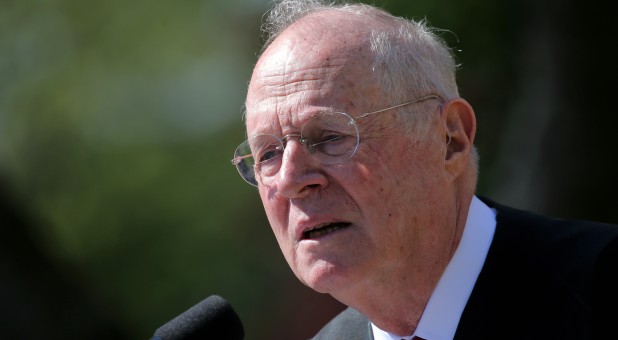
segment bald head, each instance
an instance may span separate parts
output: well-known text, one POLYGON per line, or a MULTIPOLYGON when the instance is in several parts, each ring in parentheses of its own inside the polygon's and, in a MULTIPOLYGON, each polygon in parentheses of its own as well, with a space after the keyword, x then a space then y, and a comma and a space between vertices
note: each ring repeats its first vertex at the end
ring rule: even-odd
POLYGON ((344 18, 342 13, 328 11, 310 14, 298 20, 286 28, 264 51, 255 68, 250 85, 250 89, 267 85, 276 79, 275 85, 280 87, 275 91, 280 95, 284 95, 297 89, 301 88, 311 82, 321 82, 315 89, 321 91, 323 95, 332 90, 332 85, 352 74, 363 74, 368 79, 350 79, 346 82, 351 86, 378 87, 378 79, 371 70, 374 60, 370 39, 370 30, 362 26, 362 19, 358 17, 344 18), (309 71, 313 73, 310 79, 306 79, 309 71))
POLYGON ((303 19, 315 19, 311 27, 324 29, 327 39, 336 39, 340 36, 357 35, 364 35, 363 39, 370 49, 372 61, 368 71, 374 72, 378 80, 386 93, 392 94, 391 101, 400 101, 428 93, 437 93, 445 99, 455 98, 459 96, 455 79, 455 62, 448 46, 423 21, 419 22, 396 17, 378 8, 363 4, 346 4, 336 5, 321 1, 285 0, 275 4, 267 17, 262 29, 265 35, 264 51, 289 27, 303 19), (335 21, 322 21, 326 12, 334 13, 335 21))

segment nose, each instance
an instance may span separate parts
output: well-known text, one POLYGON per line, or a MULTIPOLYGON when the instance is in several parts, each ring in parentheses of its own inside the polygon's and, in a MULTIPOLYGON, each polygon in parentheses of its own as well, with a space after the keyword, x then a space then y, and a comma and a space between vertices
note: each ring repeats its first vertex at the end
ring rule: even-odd
POLYGON ((305 146, 297 139, 289 140, 284 150, 281 166, 278 173, 277 180, 277 189, 279 194, 289 199, 304 197, 319 189, 327 184, 327 178, 321 167, 321 164, 313 157, 305 146))

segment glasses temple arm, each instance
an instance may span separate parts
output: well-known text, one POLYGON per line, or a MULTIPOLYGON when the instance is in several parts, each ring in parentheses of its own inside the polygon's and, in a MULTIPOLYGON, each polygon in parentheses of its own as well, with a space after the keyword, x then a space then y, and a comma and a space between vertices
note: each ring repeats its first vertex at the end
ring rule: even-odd
POLYGON ((237 165, 238 164, 244 159, 250 157, 252 157, 252 155, 246 155, 244 156, 238 156, 232 159, 231 161, 233 165, 237 165))
POLYGON ((429 99, 436 99, 443 103, 443 99, 436 95, 428 95, 423 97, 410 101, 394 106, 376 111, 365 113, 358 117, 355 118, 357 119, 364 118, 368 116, 386 111, 399 108, 405 106, 415 103, 423 101, 429 99))

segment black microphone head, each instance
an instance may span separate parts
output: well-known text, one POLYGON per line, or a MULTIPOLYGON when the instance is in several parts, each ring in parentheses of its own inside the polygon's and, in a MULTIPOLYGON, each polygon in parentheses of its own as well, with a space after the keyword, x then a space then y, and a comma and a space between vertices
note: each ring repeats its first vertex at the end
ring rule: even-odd
POLYGON ((221 297, 216 295, 212 295, 165 324, 155 331, 154 337, 150 340, 189 340, 218 339, 241 340, 244 338, 244 329, 240 319, 229 303, 221 297))

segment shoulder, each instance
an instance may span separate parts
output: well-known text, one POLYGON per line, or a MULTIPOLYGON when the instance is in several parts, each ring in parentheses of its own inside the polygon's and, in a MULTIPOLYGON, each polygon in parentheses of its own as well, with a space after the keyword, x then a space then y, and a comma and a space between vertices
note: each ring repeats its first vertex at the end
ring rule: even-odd
MULTIPOLYGON (((601 318, 601 311, 618 300, 614 267, 618 264, 618 226, 586 221, 558 219, 504 206, 484 199, 485 203, 496 211, 496 231, 484 265, 463 314, 458 332, 468 334, 479 329, 488 334, 497 334, 514 319, 527 314, 526 320, 519 325, 522 331, 527 329, 552 338, 560 337, 553 333, 557 328, 564 332, 564 338, 585 338, 601 324, 610 324, 606 317, 601 318), (494 326, 487 327, 488 323, 494 326)), ((618 317, 614 311, 610 318, 618 317)))
POLYGON ((618 225, 586 221, 555 218, 505 206, 488 200, 483 199, 485 203, 496 211, 496 218, 497 224, 495 240, 500 242, 507 241, 519 247, 523 241, 529 250, 537 250, 545 252, 550 252, 568 249, 569 253, 585 252, 595 256, 600 254, 604 248, 611 244, 613 240, 618 239, 618 225))
POLYGON ((605 262, 607 257, 615 261, 614 250, 618 241, 618 226, 616 225, 586 221, 555 218, 517 209, 512 208, 485 200, 486 204, 495 209, 497 225, 494 237, 487 259, 489 267, 494 261, 502 267, 507 263, 511 270, 520 268, 529 274, 536 274, 538 278, 549 276, 562 279, 572 283, 585 283, 587 278, 591 278, 600 261, 605 262))
POLYGON ((319 333, 312 340, 339 339, 348 339, 369 340, 373 338, 372 335, 371 327, 367 318, 353 308, 347 308, 333 319, 319 331, 319 333))

